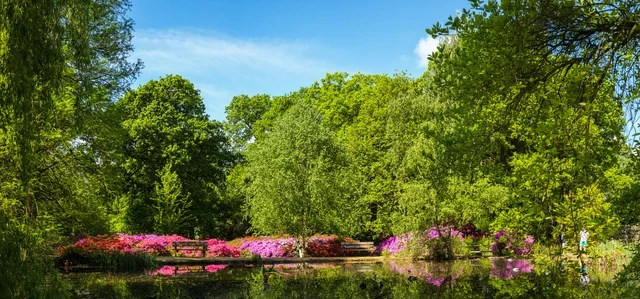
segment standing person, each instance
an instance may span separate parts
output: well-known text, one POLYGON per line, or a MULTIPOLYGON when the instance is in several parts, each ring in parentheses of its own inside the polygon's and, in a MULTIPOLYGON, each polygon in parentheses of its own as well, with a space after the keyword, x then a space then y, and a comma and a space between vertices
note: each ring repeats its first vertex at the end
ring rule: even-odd
POLYGON ((589 233, 587 232, 585 227, 584 226, 580 232, 580 244, 579 248, 582 252, 583 251, 586 249, 589 233))
POLYGON ((564 232, 561 232, 560 237, 560 242, 562 250, 564 250, 566 243, 565 236, 564 232))

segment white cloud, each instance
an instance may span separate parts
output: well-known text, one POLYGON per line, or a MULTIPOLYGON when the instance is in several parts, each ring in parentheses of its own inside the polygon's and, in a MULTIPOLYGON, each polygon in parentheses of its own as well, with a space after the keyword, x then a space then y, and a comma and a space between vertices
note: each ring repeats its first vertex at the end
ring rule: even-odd
POLYGON ((428 56, 432 54, 433 52, 437 51, 437 48, 441 40, 430 38, 432 37, 426 37, 428 38, 423 38, 419 40, 414 52, 418 57, 418 63, 419 67, 427 68, 428 63, 428 56))
POLYGON ((133 42, 136 48, 136 56, 145 62, 146 71, 173 73, 197 73, 206 71, 212 68, 238 68, 272 72, 277 71, 282 72, 305 73, 331 69, 326 63, 311 58, 314 45, 297 41, 265 40, 246 40, 217 36, 213 34, 181 30, 144 30, 136 32, 133 42))
POLYGON ((195 29, 167 30, 147 30, 136 30, 133 42, 135 49, 131 59, 141 59, 144 63, 144 68, 136 85, 170 74, 178 74, 188 79, 200 90, 208 113, 214 118, 220 120, 224 119, 224 109, 234 95, 264 93, 277 95, 296 90, 324 77, 327 72, 346 71, 327 61, 340 56, 331 55, 332 50, 311 40, 285 40, 268 38, 256 39, 247 39, 225 36, 195 29))

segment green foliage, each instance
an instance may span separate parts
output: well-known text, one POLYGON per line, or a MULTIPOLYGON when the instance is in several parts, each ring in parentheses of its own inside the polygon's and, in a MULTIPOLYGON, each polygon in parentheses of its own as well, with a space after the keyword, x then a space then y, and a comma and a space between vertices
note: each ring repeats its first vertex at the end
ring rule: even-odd
POLYGON ((187 214, 195 218, 188 225, 175 228, 180 230, 181 235, 193 236, 195 228, 199 228, 204 236, 221 234, 223 229, 226 209, 223 195, 225 172, 233 158, 230 152, 220 122, 210 121, 204 111, 204 105, 198 90, 187 80, 179 76, 171 75, 157 81, 153 80, 126 94, 118 103, 123 115, 122 125, 127 133, 122 165, 126 183, 124 191, 129 201, 127 212, 128 225, 134 232, 145 232, 154 231, 155 219, 165 219, 165 217, 176 217, 183 220, 187 214), (182 191, 189 193, 190 206, 183 199, 181 203, 173 204, 172 216, 157 216, 160 211, 166 207, 157 210, 154 198, 162 198, 161 202, 168 203, 168 194, 158 194, 157 192, 175 192, 164 188, 168 188, 162 180, 165 175, 164 167, 171 164, 172 179, 174 186, 179 181, 182 191), (178 212, 179 208, 189 212, 178 212), (159 189, 155 186, 159 184, 163 184, 159 189))
POLYGON ((237 150, 244 150, 247 144, 254 136, 254 129, 255 123, 259 121, 265 112, 269 111, 271 103, 269 95, 257 95, 250 97, 246 95, 233 96, 230 104, 225 108, 226 118, 225 129, 233 146, 237 150))
POLYGON ((182 190, 182 186, 176 173, 171 170, 171 164, 167 164, 162 170, 160 177, 160 183, 156 185, 156 198, 154 198, 156 205, 156 213, 154 216, 154 230, 161 234, 176 234, 185 230, 189 223, 194 218, 187 212, 191 206, 188 193, 184 194, 182 190))
POLYGON ((146 269, 152 269, 157 266, 156 256, 154 255, 138 252, 131 253, 105 252, 95 252, 86 254, 76 247, 65 247, 58 257, 58 259, 63 263, 68 263, 72 265, 87 265, 92 267, 96 267, 104 271, 129 272, 139 272, 146 269))
POLYGON ((593 266, 606 267, 613 267, 621 265, 626 265, 629 261, 632 255, 628 247, 624 244, 618 241, 614 240, 610 240, 610 241, 599 243, 589 248, 589 256, 598 264, 593 266))
POLYGON ((322 126, 322 120, 320 114, 308 104, 298 103, 288 110, 286 114, 275 123, 273 130, 264 138, 251 147, 247 153, 247 169, 251 182, 248 193, 247 206, 253 229, 259 232, 268 234, 285 233, 293 235, 298 239, 299 254, 304 255, 304 246, 309 236, 316 232, 329 233, 352 233, 358 222, 356 205, 351 195, 353 192, 353 176, 349 174, 348 161, 342 149, 330 132, 322 126))
POLYGON ((577 190, 576 194, 568 194, 564 202, 558 204, 557 210, 558 218, 558 223, 566 227, 567 235, 572 236, 577 245, 580 231, 584 226, 589 232, 589 240, 604 241, 610 239, 611 236, 618 232, 619 226, 618 218, 611 210, 611 204, 604 199, 604 195, 598 190, 597 186, 590 186, 577 190))
POLYGON ((630 298, 640 293, 640 244, 636 244, 633 250, 633 256, 629 264, 625 266, 623 271, 620 272, 616 277, 616 282, 625 289, 625 294, 630 298))
POLYGON ((64 285, 60 279, 58 271, 54 268, 53 261, 48 255, 48 250, 43 242, 44 235, 35 225, 18 221, 8 217, 0 211, 0 297, 5 298, 67 298, 64 285))

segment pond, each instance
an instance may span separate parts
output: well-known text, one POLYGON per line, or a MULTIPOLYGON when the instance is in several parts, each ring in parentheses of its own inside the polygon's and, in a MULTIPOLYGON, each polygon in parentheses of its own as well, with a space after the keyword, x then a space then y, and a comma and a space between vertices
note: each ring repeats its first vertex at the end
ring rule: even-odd
POLYGON ((580 273, 576 265, 565 262, 535 267, 529 260, 494 258, 495 259, 464 260, 449 262, 417 262, 394 260, 377 263, 328 264, 290 264, 254 266, 207 265, 189 266, 166 266, 136 274, 98 273, 72 273, 63 275, 71 284, 75 298, 617 298, 622 291, 613 281, 613 270, 601 271, 589 269, 587 276, 580 273))

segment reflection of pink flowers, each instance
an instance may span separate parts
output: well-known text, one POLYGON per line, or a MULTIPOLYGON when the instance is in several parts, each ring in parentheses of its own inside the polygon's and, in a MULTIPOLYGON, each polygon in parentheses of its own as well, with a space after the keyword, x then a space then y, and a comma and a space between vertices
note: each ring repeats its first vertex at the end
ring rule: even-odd
POLYGON ((160 268, 150 271, 145 272, 148 275, 154 275, 173 276, 187 273, 196 272, 202 272, 213 273, 219 270, 224 269, 228 266, 226 265, 213 264, 211 265, 204 266, 204 272, 202 266, 178 266, 166 265, 160 268))
POLYGON ((530 273, 533 269, 533 265, 528 262, 527 260, 523 259, 508 260, 502 259, 492 259, 492 263, 491 276, 493 276, 502 279, 507 279, 515 277, 521 273, 530 273))

